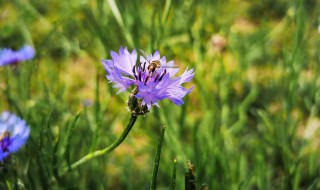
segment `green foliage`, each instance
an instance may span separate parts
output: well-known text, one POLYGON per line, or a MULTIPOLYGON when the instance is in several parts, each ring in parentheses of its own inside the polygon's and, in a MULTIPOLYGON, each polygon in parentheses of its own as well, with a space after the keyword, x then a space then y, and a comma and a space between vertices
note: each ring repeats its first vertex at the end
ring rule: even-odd
POLYGON ((20 48, 24 43, 33 45, 37 51, 35 59, 15 66, 0 68, 0 111, 8 110, 17 114, 28 122, 31 128, 31 135, 26 146, 16 153, 9 168, 0 171, 0 189, 149 189, 156 147, 163 124, 166 128, 157 177, 157 189, 184 189, 184 175, 187 170, 187 161, 191 160, 195 167, 197 188, 206 183, 210 189, 320 189, 320 181, 318 141, 320 122, 320 87, 319 74, 320 37, 318 29, 320 22, 320 2, 311 0, 225 1, 219 0, 153 1, 133 0, 60 1, 15 0, 0 2, 0 47, 20 48), (161 102, 160 108, 154 107, 145 117, 140 116, 124 142, 112 153, 96 158, 62 175, 64 169, 89 153, 105 148, 117 139, 126 125, 130 114, 126 109, 129 93, 117 93, 107 81, 100 59, 108 57, 110 49, 117 52, 121 45, 150 52, 157 49, 170 60, 174 60, 183 72, 186 67, 195 68, 194 91, 185 98, 185 104, 177 107, 167 100, 161 102), (215 36, 221 36, 219 43, 215 42, 215 36))

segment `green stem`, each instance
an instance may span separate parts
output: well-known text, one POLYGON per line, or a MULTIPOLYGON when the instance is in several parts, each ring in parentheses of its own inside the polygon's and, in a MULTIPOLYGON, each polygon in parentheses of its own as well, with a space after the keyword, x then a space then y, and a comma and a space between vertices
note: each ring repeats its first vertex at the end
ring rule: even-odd
POLYGON ((115 141, 109 146, 101 150, 98 150, 88 154, 76 162, 69 166, 64 168, 61 174, 59 175, 61 176, 67 172, 68 171, 74 169, 79 166, 88 161, 92 159, 103 155, 109 152, 110 152, 120 145, 126 137, 132 128, 137 118, 137 115, 133 114, 132 114, 129 122, 125 129, 119 138, 115 141))
POLYGON ((175 159, 174 158, 173 165, 174 163, 173 167, 173 171, 171 185, 171 190, 174 190, 175 189, 176 177, 176 172, 177 160, 175 159))
POLYGON ((151 190, 155 190, 156 188, 156 181, 157 175, 159 164, 161 152, 162 145, 164 137, 164 135, 166 127, 164 126, 163 125, 162 129, 158 145, 155 158, 153 170, 152 175, 152 179, 150 187, 151 190))
POLYGON ((5 180, 6 184, 6 185, 8 189, 8 190, 12 190, 13 189, 11 184, 9 180, 7 178, 6 181, 5 180))

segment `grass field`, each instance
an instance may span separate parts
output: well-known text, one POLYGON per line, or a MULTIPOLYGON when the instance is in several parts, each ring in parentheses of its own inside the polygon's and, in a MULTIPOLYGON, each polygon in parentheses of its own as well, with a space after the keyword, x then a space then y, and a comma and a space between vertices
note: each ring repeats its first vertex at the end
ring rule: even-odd
POLYGON ((12 0, 0 2, 0 48, 18 49, 25 44, 35 47, 36 55, 33 59, 14 66, 0 67, 0 112, 7 110, 24 119, 30 127, 31 133, 26 145, 10 157, 10 164, 0 164, 0 189, 149 189, 153 176, 154 162, 162 127, 166 126, 156 181, 156 189, 172 189, 174 159, 177 159, 175 189, 184 189, 188 159, 194 164, 197 190, 205 183, 210 190, 217 189, 233 190, 240 189, 315 190, 320 188, 320 77, 320 2, 316 0, 267 0, 263 1, 245 0, 187 0, 183 1, 103 0, 90 1, 71 0, 67 1, 12 0), (109 146, 120 136, 130 119, 130 113, 127 108, 128 92, 118 94, 105 77, 106 73, 100 59, 111 59, 110 51, 118 52, 121 46, 130 49, 141 49, 150 53, 157 50, 169 60, 174 60, 180 69, 179 75, 187 68, 195 68, 195 78, 184 87, 196 86, 192 92, 184 97, 184 104, 179 107, 168 100, 160 101, 160 108, 153 106, 145 116, 139 116, 128 136, 115 150, 90 160, 72 169, 67 168, 86 155, 109 146))

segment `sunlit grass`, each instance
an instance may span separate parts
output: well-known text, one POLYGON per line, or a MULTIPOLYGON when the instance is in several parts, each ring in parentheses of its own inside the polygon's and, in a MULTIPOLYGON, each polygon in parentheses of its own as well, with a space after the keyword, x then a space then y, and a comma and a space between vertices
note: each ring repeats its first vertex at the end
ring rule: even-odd
MULTIPOLYGON (((197 187, 204 183, 211 189, 319 189, 319 141, 320 85, 319 74, 320 36, 318 32, 320 3, 316 1, 269 0, 261 3, 250 1, 166 1, 162 2, 136 1, 54 1, 47 2, 14 0, 0 3, 0 47, 18 48, 25 44, 33 45, 36 50, 36 57, 15 67, 0 67, 0 111, 9 110, 27 121, 31 129, 31 135, 26 146, 13 157, 12 167, 16 173, 5 173, 2 169, 0 176, 14 187, 18 182, 28 189, 149 189, 151 180, 153 163, 161 128, 165 124, 166 129, 157 178, 157 189, 169 189, 172 181, 173 160, 177 159, 175 189, 184 189, 184 174, 187 170, 187 161, 191 160, 195 167, 197 187), (99 59, 110 57, 109 50, 117 51, 121 46, 127 46, 149 52, 157 50, 181 67, 181 71, 195 67, 195 77, 190 86, 195 85, 193 92, 184 98, 185 104, 178 107, 166 100, 160 103, 160 108, 155 107, 144 117, 140 117, 126 139, 114 152, 92 160, 61 176, 63 168, 95 150, 109 146, 122 132, 131 116, 126 107, 129 93, 118 94, 105 78, 105 71, 99 59), (225 40, 225 47, 216 47, 212 40, 215 34, 225 40)), ((8 187, 6 183, 0 180, 0 189, 8 187)))

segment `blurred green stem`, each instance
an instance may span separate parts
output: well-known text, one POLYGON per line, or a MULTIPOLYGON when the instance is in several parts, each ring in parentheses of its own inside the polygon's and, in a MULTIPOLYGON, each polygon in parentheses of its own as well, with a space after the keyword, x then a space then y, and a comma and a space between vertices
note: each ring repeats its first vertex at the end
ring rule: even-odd
POLYGON ((115 2, 115 0, 109 0, 107 1, 112 12, 116 20, 120 27, 123 32, 128 44, 130 47, 134 47, 134 43, 130 32, 125 25, 123 19, 119 10, 115 2))
POLYGON ((131 114, 131 116, 130 120, 128 124, 123 132, 116 141, 115 141, 109 146, 101 150, 98 150, 90 153, 85 156, 76 162, 69 166, 64 168, 60 176, 64 174, 68 171, 73 169, 79 166, 92 159, 103 155, 112 151, 120 145, 124 140, 132 128, 135 123, 136 119, 137 119, 137 115, 133 114, 131 114))
POLYGON ((161 19, 162 25, 164 25, 168 17, 170 8, 171 6, 171 0, 166 0, 166 1, 162 17, 161 19))
POLYGON ((6 183, 6 187, 7 185, 8 190, 12 190, 12 187, 10 182, 7 178, 5 181, 6 183))
POLYGON ((174 159, 173 165, 174 163, 173 167, 173 171, 171 183, 171 190, 174 190, 175 189, 176 177, 176 171, 177 163, 177 159, 174 159))
POLYGON ((158 145, 155 158, 153 170, 152 175, 152 179, 150 187, 151 190, 155 190, 156 188, 156 181, 157 175, 160 159, 162 145, 164 137, 164 135, 166 127, 164 126, 163 125, 162 129, 158 145))

